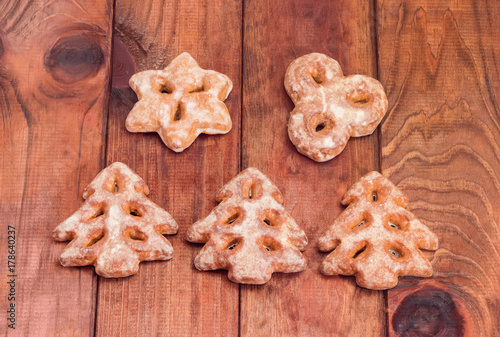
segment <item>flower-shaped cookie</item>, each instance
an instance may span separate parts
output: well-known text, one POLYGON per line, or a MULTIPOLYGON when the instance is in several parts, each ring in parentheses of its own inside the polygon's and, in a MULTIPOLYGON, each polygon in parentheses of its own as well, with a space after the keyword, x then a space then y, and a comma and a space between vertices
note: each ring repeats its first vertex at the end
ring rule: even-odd
POLYGON ((226 134, 233 125, 227 108, 223 102, 232 89, 232 82, 226 75, 210 70, 201 69, 195 60, 187 53, 183 53, 176 58, 164 70, 150 70, 141 72, 132 76, 129 82, 130 86, 136 93, 139 100, 129 114, 126 120, 126 129, 131 132, 157 132, 167 147, 176 152, 181 152, 191 145, 200 133, 213 134, 226 134))
POLYGON ((353 75, 344 77, 338 62, 323 54, 313 53, 301 57, 293 61, 288 67, 284 81, 286 90, 295 105, 294 109, 291 113, 288 125, 289 137, 299 152, 318 162, 330 160, 339 154, 345 147, 349 138, 353 136, 357 137, 371 134, 381 121, 387 110, 388 102, 382 85, 376 80, 370 77, 362 75, 353 75))

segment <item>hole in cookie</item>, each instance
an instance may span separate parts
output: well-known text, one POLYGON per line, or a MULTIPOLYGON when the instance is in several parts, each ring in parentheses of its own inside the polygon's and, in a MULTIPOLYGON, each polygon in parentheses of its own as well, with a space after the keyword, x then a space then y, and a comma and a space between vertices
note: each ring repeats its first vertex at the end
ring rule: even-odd
POLYGON ((107 191, 111 193, 116 193, 120 192, 123 186, 120 181, 121 180, 124 178, 119 175, 119 174, 112 177, 109 178, 111 179, 106 180, 105 186, 104 186, 107 191))
POLYGON ((265 249, 267 252, 271 252, 279 250, 280 246, 279 242, 277 242, 274 238, 270 237, 265 237, 261 239, 259 243, 261 247, 265 249))
POLYGON ((165 94, 171 94, 173 92, 173 88, 169 85, 168 84, 164 84, 160 89, 160 93, 165 94))
POLYGON ((199 87, 196 87, 193 89, 189 91, 188 92, 188 93, 192 93, 203 92, 205 89, 203 85, 199 87))
POLYGON ((364 244, 361 248, 356 251, 352 257, 354 259, 355 259, 361 255, 366 249, 366 244, 364 244))
POLYGON ((389 226, 395 229, 398 229, 399 231, 400 227, 398 225, 393 223, 389 221, 388 224, 389 226))
POLYGON ((320 75, 316 73, 317 74, 312 74, 312 77, 314 81, 318 84, 322 84, 324 81, 325 80, 321 77, 320 76, 320 75))
POLYGON ((394 230, 403 231, 407 229, 410 222, 411 222, 411 218, 405 213, 397 212, 399 213, 391 213, 387 215, 386 216, 383 220, 385 225, 388 230, 394 230))
POLYGON ((182 109, 180 103, 177 107, 176 111, 173 117, 173 121, 179 121, 181 119, 182 115, 182 109))
POLYGON ((387 196, 391 193, 388 187, 384 186, 372 186, 374 187, 368 189, 366 193, 366 197, 369 202, 374 203, 383 203, 387 200, 387 196))
POLYGON ((319 114, 313 115, 309 121, 309 125, 311 133, 312 133, 319 136, 329 135, 334 128, 335 126, 335 122, 327 116, 321 113, 317 113, 319 114))
POLYGON ((236 249, 239 244, 239 240, 238 239, 234 239, 230 241, 227 245, 225 249, 229 250, 233 250, 236 249))
POLYGON ((354 219, 349 225, 350 230, 362 230, 370 225, 373 221, 373 216, 368 212, 363 212, 365 213, 360 214, 358 218, 354 219))
POLYGON ((394 257, 398 259, 402 257, 403 257, 403 253, 398 249, 394 248, 390 248, 392 249, 389 249, 389 253, 394 256, 394 257))
POLYGON ((231 215, 226 221, 225 223, 227 224, 231 224, 235 222, 239 217, 241 215, 238 213, 234 213, 236 214, 231 215))
POLYGON ((325 73, 325 69, 324 69, 321 67, 315 67, 312 69, 311 76, 312 78, 316 84, 320 85, 325 82, 326 78, 325 73))
POLYGON ((104 211, 103 207, 101 207, 88 219, 90 220, 95 219, 103 215, 104 215, 104 211))
POLYGON ((367 221, 363 220, 360 222, 351 229, 353 229, 363 226, 366 222, 367 221))
POLYGON ((98 231, 94 233, 93 233, 90 239, 86 245, 87 248, 91 247, 98 243, 98 242, 102 240, 105 234, 103 229, 102 229, 98 231))
POLYGON ((282 214, 280 214, 277 210, 273 209, 266 209, 261 212, 259 216, 262 221, 264 225, 271 227, 278 227, 285 222, 286 222, 286 219, 284 219, 282 214))
POLYGON ((352 101, 354 102, 352 103, 359 104, 365 104, 369 102, 369 98, 360 98, 352 101))
POLYGON ((130 238, 131 240, 138 241, 146 241, 147 237, 145 233, 140 230, 136 227, 135 226, 133 227, 128 228, 123 232, 124 236, 130 238))
POLYGON ((354 90, 354 91, 350 93, 347 97, 350 102, 355 105, 363 105, 368 103, 372 100, 372 96, 367 92, 360 90, 354 90))
POLYGON ((135 217, 142 217, 142 213, 138 209, 134 207, 130 207, 129 212, 129 214, 135 217))
POLYGON ((143 217, 144 215, 144 207, 143 207, 138 203, 136 201, 132 201, 123 205, 122 204, 122 209, 127 213, 134 217, 143 217))
POLYGON ((243 197, 248 199, 251 200, 257 200, 261 198, 263 194, 262 181, 261 181, 257 179, 253 179, 243 183, 242 186, 241 192, 243 197))
POLYGON ((315 132, 319 132, 325 128, 325 123, 321 123, 317 125, 315 129, 315 132))

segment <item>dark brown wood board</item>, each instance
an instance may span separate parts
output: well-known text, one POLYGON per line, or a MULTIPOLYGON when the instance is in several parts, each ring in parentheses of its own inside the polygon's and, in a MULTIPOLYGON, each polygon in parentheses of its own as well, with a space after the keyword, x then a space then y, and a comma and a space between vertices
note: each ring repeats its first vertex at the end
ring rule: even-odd
POLYGON ((148 184, 151 191, 150 198, 171 213, 179 225, 178 235, 168 236, 174 248, 174 258, 168 262, 142 263, 138 275, 124 279, 99 279, 97 322, 96 334, 102 336, 124 335, 129 336, 189 336, 238 335, 238 286, 227 279, 226 272, 201 273, 194 268, 192 261, 203 245, 190 244, 185 238, 187 229, 197 220, 207 215, 215 205, 215 194, 219 188, 237 174, 240 160, 239 133, 240 116, 241 6, 238 1, 221 2, 191 1, 144 1, 139 8, 137 1, 118 1, 115 8, 113 79, 108 131, 107 162, 121 161, 131 166, 148 184), (229 76, 233 82, 233 89, 226 101, 234 126, 229 134, 213 136, 202 135, 187 149, 179 154, 168 149, 157 134, 129 133, 125 128, 125 119, 137 98, 128 85, 128 80, 133 71, 164 68, 183 51, 189 52, 203 68, 216 70, 229 76))
POLYGON ((241 0, 55 1, 0 0, 0 256, 2 264, 0 275, 0 335, 19 336, 496 336, 500 327, 499 269, 500 233, 500 102, 499 1, 294 0, 288 1, 241 0), (379 170, 405 192, 410 201, 409 208, 439 236, 440 246, 436 252, 424 252, 434 266, 434 276, 426 279, 403 277, 397 287, 388 291, 370 291, 357 287, 353 277, 322 276, 318 268, 326 254, 318 252, 317 239, 344 208, 340 204, 341 196, 356 181, 370 170, 379 170), (201 272, 194 268, 193 259, 203 246, 185 241, 187 228, 214 208, 216 191, 249 165, 258 168, 274 182, 284 195, 285 207, 310 238, 305 254, 309 267, 299 274, 274 274, 270 282, 262 286, 238 285, 227 280, 227 271, 201 272), (65 244, 52 241, 52 229, 82 205, 82 192, 100 170, 115 161, 125 162, 145 180, 151 190, 150 199, 171 213, 179 225, 178 235, 167 236, 174 248, 173 260, 141 263, 138 275, 122 279, 97 278, 92 267, 62 268, 57 261, 65 244), (366 74, 381 80, 389 97, 389 112, 374 135, 351 139, 341 155, 326 163, 317 163, 298 153, 288 138, 286 124, 293 105, 282 84, 287 67, 295 58, 311 52, 321 52, 338 60, 345 74, 366 74), (234 125, 228 135, 201 136, 185 151, 177 154, 167 148, 156 133, 134 134, 125 130, 125 118, 137 99, 127 82, 134 72, 162 68, 183 51, 189 52, 203 68, 216 70, 229 76, 235 85, 226 102, 234 125), (7 327, 8 291, 8 226, 16 227, 16 330, 7 327))
POLYGON ((364 290, 356 286, 353 278, 326 277, 319 274, 319 265, 326 254, 318 252, 316 242, 342 209, 339 201, 346 189, 362 175, 378 168, 378 142, 377 133, 365 138, 351 139, 343 153, 333 160, 325 163, 317 163, 298 153, 288 138, 287 127, 288 114, 294 107, 284 88, 284 74, 289 64, 296 58, 312 52, 324 53, 338 60, 345 74, 359 73, 376 76, 375 42, 370 19, 374 15, 370 1, 340 2, 297 1, 289 2, 245 1, 244 18, 243 100, 242 121, 242 167, 255 166, 270 178, 283 193, 286 208, 308 235, 309 244, 304 254, 308 261, 308 269, 299 274, 275 274, 268 284, 261 286, 241 286, 240 336, 330 336, 385 336, 385 310, 384 293, 364 290))
POLYGON ((430 254, 434 268, 434 277, 427 279, 404 279, 398 287, 388 292, 389 336, 496 336, 500 327, 499 264, 500 237, 498 228, 500 199, 499 195, 500 151, 499 108, 500 80, 498 68, 500 25, 498 19, 500 8, 498 2, 476 1, 407 1, 403 2, 378 2, 377 11, 379 62, 379 76, 387 90, 391 108, 382 126, 382 172, 399 186, 410 199, 410 209, 439 236, 440 246, 436 254, 430 254))
POLYGON ((103 166, 106 116, 107 109, 112 17, 112 2, 104 1, 57 2, 1 1, 0 6, 0 112, 2 119, 0 126, 0 191, 1 195, 0 216, 2 227, 0 234, 2 267, 0 306, 2 313, 0 335, 49 336, 92 335, 94 330, 96 287, 97 280, 92 268, 62 268, 58 262, 58 257, 66 243, 55 243, 52 238, 52 229, 76 210, 82 201, 82 191, 103 166), (15 277, 7 277, 7 226, 15 227, 15 277), (7 327, 6 313, 11 303, 15 304, 16 330, 7 327), (7 296, 7 282, 15 278, 15 301, 10 301, 7 296))

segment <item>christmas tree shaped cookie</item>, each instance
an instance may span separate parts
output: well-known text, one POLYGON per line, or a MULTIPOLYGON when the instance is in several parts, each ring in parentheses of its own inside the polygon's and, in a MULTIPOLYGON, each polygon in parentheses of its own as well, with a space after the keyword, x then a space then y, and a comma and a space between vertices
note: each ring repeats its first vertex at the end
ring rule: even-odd
POLYGON ((140 261, 165 260, 172 258, 173 249, 170 243, 162 234, 176 234, 178 226, 171 215, 148 199, 149 190, 144 181, 127 166, 119 162, 115 162, 98 174, 88 187, 83 192, 85 203, 71 216, 56 227, 53 233, 54 239, 58 241, 65 241, 72 240, 61 254, 60 261, 63 266, 77 266, 94 265, 96 273, 104 277, 124 277, 137 273, 140 261))
POLYGON ((198 221, 188 230, 187 237, 188 241, 199 243, 206 243, 193 262, 198 270, 207 270, 228 269, 228 279, 234 282, 252 284, 264 284, 270 279, 273 272, 281 272, 288 273, 301 271, 305 269, 307 263, 301 253, 307 245, 307 239, 305 234, 283 207, 283 197, 279 190, 268 178, 255 168, 248 168, 235 177, 218 192, 217 199, 218 204, 206 218, 198 221))
POLYGON ((428 260, 424 257, 420 249, 436 250, 438 245, 438 238, 409 211, 405 209, 408 201, 404 194, 393 184, 378 172, 371 172, 363 177, 347 191, 342 200, 342 205, 349 205, 319 240, 318 245, 321 251, 333 251, 323 261, 321 267, 322 273, 328 275, 355 275, 358 286, 378 290, 391 288, 397 285, 399 276, 405 275, 423 277, 428 277, 432 275, 432 267, 428 260))

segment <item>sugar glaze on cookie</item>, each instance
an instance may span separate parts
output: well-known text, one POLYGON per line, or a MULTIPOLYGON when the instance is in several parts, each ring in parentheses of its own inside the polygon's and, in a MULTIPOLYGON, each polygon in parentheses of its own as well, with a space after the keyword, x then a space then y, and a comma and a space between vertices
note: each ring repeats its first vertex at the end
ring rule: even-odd
POLYGON ((294 109, 290 114, 288 125, 289 138, 300 153, 316 161, 321 162, 330 160, 339 154, 345 147, 349 138, 363 136, 372 134, 386 113, 388 105, 387 98, 381 83, 370 77, 362 75, 344 76, 338 62, 324 54, 312 53, 298 58, 289 65, 285 75, 285 89, 295 105, 294 109))

